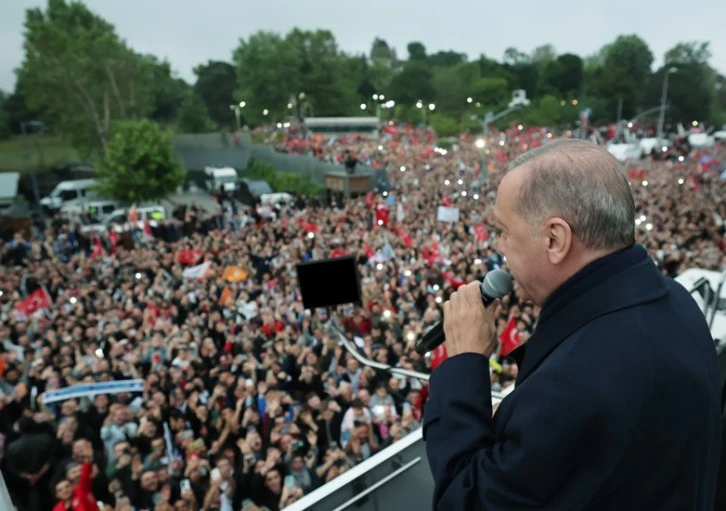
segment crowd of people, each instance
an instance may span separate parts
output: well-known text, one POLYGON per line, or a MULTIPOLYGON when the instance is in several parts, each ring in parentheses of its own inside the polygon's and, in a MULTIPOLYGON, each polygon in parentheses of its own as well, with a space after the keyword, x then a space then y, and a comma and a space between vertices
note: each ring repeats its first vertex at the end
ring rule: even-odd
MULTIPOLYGON (((389 170, 390 189, 332 203, 302 196, 289 205, 250 208, 228 200, 210 211, 196 206, 178 208, 168 219, 120 234, 84 234, 73 221, 60 220, 31 236, 19 234, 0 251, 0 441, 3 475, 19 510, 234 510, 282 509, 419 427, 427 392, 421 381, 361 367, 327 326, 333 319, 326 310, 304 310, 294 268, 301 262, 345 255, 355 256, 361 279, 362 303, 337 308, 345 334, 367 358, 419 372, 430 372, 443 356, 417 356, 413 345, 427 328, 440 320, 443 303, 457 287, 507 264, 496 252, 496 232, 490 219, 498 181, 514 157, 559 135, 545 129, 516 127, 485 139, 465 134, 444 150, 431 135, 410 127, 385 129, 379 136, 347 136, 323 145, 291 140, 286 145, 334 162, 353 155, 361 164, 389 170), (143 388, 108 394, 86 394, 46 403, 46 394, 74 385, 143 379, 143 388)), ((673 277, 689 267, 720 269, 726 267, 726 183, 716 162, 726 161, 726 146, 651 157, 627 166, 636 200, 638 237, 663 272, 673 277)), ((517 287, 497 305, 498 329, 503 338, 526 342, 536 326, 538 309, 519 300, 517 287)), ((518 369, 502 352, 492 361, 491 376, 495 390, 511 391, 518 369)))

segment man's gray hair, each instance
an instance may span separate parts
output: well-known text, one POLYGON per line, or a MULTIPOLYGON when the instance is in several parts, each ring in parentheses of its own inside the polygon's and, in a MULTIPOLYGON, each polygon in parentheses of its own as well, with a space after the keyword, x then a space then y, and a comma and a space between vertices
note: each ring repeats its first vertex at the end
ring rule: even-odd
POLYGON ((553 217, 560 217, 569 224, 574 235, 588 248, 594 250, 617 250, 632 245, 635 241, 635 230, 634 223, 635 209, 633 196, 629 181, 623 169, 616 159, 603 148, 582 140, 559 139, 544 145, 522 155, 514 161, 512 168, 526 165, 530 172, 519 192, 518 213, 533 224, 553 217))

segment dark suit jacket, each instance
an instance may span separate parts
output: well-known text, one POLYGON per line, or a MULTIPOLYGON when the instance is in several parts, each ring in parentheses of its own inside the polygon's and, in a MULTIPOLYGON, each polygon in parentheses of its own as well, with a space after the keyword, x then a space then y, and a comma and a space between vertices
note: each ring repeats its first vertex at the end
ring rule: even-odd
POLYGON ((505 398, 492 419, 488 358, 475 354, 462 354, 446 360, 433 372, 424 420, 424 439, 435 483, 434 508, 447 511, 548 509, 560 511, 605 510, 671 510, 712 511, 720 457, 720 380, 715 347, 703 315, 684 287, 661 275, 642 247, 634 246, 592 263, 563 285, 544 304, 535 334, 515 355, 520 359, 516 388, 505 398))

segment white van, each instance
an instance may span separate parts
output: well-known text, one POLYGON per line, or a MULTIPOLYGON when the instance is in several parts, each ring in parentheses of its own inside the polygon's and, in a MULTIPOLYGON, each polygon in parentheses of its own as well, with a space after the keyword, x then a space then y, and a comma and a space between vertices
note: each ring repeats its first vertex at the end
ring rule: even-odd
POLYGON ((269 205, 288 204, 293 201, 293 197, 291 194, 284 192, 280 192, 278 193, 268 193, 260 195, 260 203, 263 205, 269 205))
POLYGON ((93 194, 92 189, 98 182, 94 179, 85 179, 81 180, 61 181, 51 192, 48 196, 41 199, 40 202, 41 206, 47 209, 56 210, 60 208, 64 203, 78 199, 81 199, 93 194))
POLYGON ((236 169, 229 167, 220 168, 214 167, 206 167, 205 172, 206 178, 205 182, 207 187, 210 192, 217 192, 221 186, 228 192, 233 192, 236 188, 236 184, 238 180, 238 175, 236 169))
MULTIPOLYGON (((130 227, 128 224, 129 220, 128 218, 129 208, 124 209, 117 209, 104 218, 101 223, 90 225, 86 225, 81 228, 83 232, 107 232, 112 226, 116 232, 121 232, 126 230, 130 227)), ((142 207, 137 207, 137 222, 135 227, 141 229, 144 227, 144 221, 147 220, 152 227, 156 226, 158 221, 166 219, 166 211, 164 207, 160 206, 144 206, 142 207)))
POLYGON ((74 200, 64 203, 59 209, 60 215, 65 218, 78 217, 86 213, 97 221, 101 221, 110 214, 119 209, 122 205, 118 201, 107 199, 93 199, 83 198, 74 200))

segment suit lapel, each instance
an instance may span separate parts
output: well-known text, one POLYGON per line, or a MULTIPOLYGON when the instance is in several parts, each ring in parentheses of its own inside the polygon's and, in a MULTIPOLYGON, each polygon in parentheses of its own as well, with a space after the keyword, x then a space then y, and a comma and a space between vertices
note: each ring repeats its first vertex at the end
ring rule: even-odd
POLYGON ((538 324, 535 332, 526 344, 516 383, 520 384, 538 367, 540 363, 568 337, 591 321, 600 316, 619 310, 658 299, 665 295, 667 291, 663 278, 650 258, 646 259, 596 285, 567 303, 545 320, 538 324))

